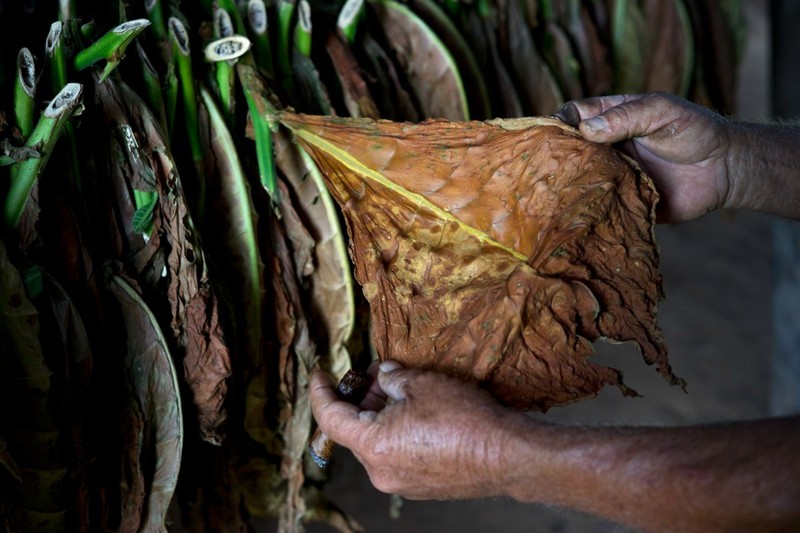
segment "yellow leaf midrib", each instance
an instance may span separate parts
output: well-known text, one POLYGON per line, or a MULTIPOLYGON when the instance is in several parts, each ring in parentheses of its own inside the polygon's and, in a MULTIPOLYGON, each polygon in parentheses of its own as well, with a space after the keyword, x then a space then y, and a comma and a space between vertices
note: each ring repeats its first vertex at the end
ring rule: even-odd
POLYGON ((318 135, 306 130, 292 128, 294 135, 330 154, 343 164, 347 168, 361 176, 385 187, 405 198, 434 212, 443 220, 455 222, 460 228, 480 241, 498 248, 510 254, 519 260, 526 262, 528 257, 520 252, 501 243, 462 221, 447 210, 438 206, 419 193, 415 193, 393 182, 379 172, 368 167, 345 150, 318 135))

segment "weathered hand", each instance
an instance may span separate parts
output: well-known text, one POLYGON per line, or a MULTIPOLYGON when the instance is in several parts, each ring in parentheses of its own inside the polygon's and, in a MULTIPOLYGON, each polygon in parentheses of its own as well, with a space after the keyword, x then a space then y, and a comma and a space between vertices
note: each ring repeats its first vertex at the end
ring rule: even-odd
POLYGON ((500 406, 485 392, 472 385, 438 373, 404 369, 394 362, 384 362, 378 374, 378 385, 359 407, 338 400, 334 392, 332 380, 325 373, 318 371, 312 375, 310 398, 315 418, 324 432, 336 442, 349 448, 364 466, 372 482, 378 490, 414 499, 450 499, 492 496, 503 493, 502 481, 506 479, 505 442, 508 438, 508 418, 521 416, 500 406))
POLYGON ((661 196, 658 217, 661 222, 677 222, 696 218, 716 208, 731 207, 729 199, 732 193, 728 166, 731 122, 711 111, 672 95, 662 93, 600 97, 568 102, 555 115, 577 128, 587 140, 604 143, 620 143, 620 148, 638 161, 652 177, 661 196))

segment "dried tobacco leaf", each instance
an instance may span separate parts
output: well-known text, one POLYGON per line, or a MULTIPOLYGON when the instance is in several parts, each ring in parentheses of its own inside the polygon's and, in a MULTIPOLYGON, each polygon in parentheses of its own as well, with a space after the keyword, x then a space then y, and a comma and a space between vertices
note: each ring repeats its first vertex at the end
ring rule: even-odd
POLYGON ((304 152, 288 138, 284 131, 278 131, 274 136, 276 163, 291 186, 293 194, 289 195, 315 240, 312 257, 314 268, 310 276, 310 290, 311 296, 310 315, 313 323, 322 325, 323 332, 318 333, 318 342, 327 342, 327 352, 322 350, 320 364, 339 379, 350 369, 350 356, 345 346, 353 331, 356 315, 351 271, 344 240, 334 203, 316 166, 304 152))
POLYGON ((9 487, 3 486, 11 505, 10 513, 16 530, 29 531, 63 531, 66 526, 66 496, 63 483, 66 469, 58 447, 48 445, 58 441, 59 433, 50 406, 52 395, 51 379, 52 373, 47 364, 40 339, 40 324, 39 313, 27 295, 22 276, 11 260, 2 239, 0 242, 0 349, 0 419, 4 424, 4 432, 9 438, 8 457, 14 457, 17 463, 13 472, 19 481, 12 481, 9 487))
POLYGON ((650 52, 645 65, 646 71, 644 82, 644 90, 648 92, 663 91, 686 96, 688 91, 694 66, 694 46, 691 22, 683 0, 645 0, 641 5, 651 43, 650 52))
POLYGON ((636 165, 608 146, 585 142, 574 130, 556 120, 542 119, 460 123, 433 121, 415 124, 308 116, 282 112, 276 117, 293 131, 296 138, 320 166, 348 224, 356 276, 371 304, 376 348, 382 359, 394 359, 413 367, 437 369, 482 384, 507 405, 543 409, 596 394, 604 384, 617 384, 626 393, 619 371, 590 362, 593 340, 636 341, 646 362, 655 364, 670 383, 682 383, 670 372, 666 348, 655 320, 656 304, 662 293, 653 225, 657 194, 650 180, 636 165))
POLYGON ((248 181, 238 155, 234 141, 221 113, 208 92, 200 88, 201 104, 199 118, 206 162, 208 202, 206 222, 203 234, 228 289, 237 303, 235 311, 240 325, 238 340, 246 367, 254 367, 260 359, 264 346, 262 308, 265 295, 264 266, 261 260, 256 227, 258 219, 257 211, 254 207, 248 181))
POLYGON ((195 403, 201 436, 210 443, 219 444, 224 436, 223 426, 227 413, 224 402, 231 373, 230 356, 219 314, 219 298, 209 276, 209 269, 188 209, 179 173, 155 118, 141 99, 126 84, 110 79, 95 84, 95 95, 103 116, 100 127, 107 131, 109 186, 113 188, 109 218, 110 235, 107 239, 116 246, 113 257, 122 262, 126 270, 142 287, 145 300, 159 318, 177 359, 182 362, 184 374, 195 403), (136 192, 157 193, 158 202, 153 211, 153 230, 145 235, 135 229, 136 192))
POLYGON ((328 34, 325 47, 341 87, 345 106, 350 116, 356 118, 379 118, 380 114, 367 84, 349 45, 340 32, 332 31, 328 34))
POLYGON ((507 25, 506 33, 508 39, 501 45, 509 62, 510 70, 516 81, 525 114, 532 115, 545 115, 553 113, 563 102, 563 96, 550 68, 538 52, 530 32, 524 21, 519 3, 515 1, 507 2, 504 19, 507 25))
POLYGON ((436 34, 416 15, 405 6, 391 0, 377 0, 371 4, 375 9, 376 17, 397 60, 403 69, 419 103, 424 116, 457 120, 466 120, 469 116, 466 96, 459 71, 452 56, 436 34))
POLYGON ((126 351, 122 366, 128 391, 126 417, 131 422, 122 426, 133 438, 126 441, 126 456, 123 460, 122 505, 121 531, 163 531, 168 508, 177 484, 183 443, 183 422, 177 375, 164 337, 154 316, 135 290, 119 276, 114 275, 108 282, 109 290, 119 302, 126 333, 126 351))
MULTIPOLYGON (((480 68, 476 59, 468 43, 454 23, 449 19, 441 7, 432 0, 411 0, 407 4, 441 40, 452 56, 462 78, 464 89, 466 94, 470 118, 478 120, 493 118, 490 100, 483 72, 480 68)), ((516 49, 515 54, 521 57, 526 57, 522 51, 516 49)))

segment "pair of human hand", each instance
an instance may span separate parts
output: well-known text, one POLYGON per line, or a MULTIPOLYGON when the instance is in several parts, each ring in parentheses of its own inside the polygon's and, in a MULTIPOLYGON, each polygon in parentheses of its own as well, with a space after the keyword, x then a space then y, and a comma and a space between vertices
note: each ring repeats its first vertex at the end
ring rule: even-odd
MULTIPOLYGON (((336 442, 350 448, 366 469, 372 482, 378 489, 412 498, 450 499, 502 495, 508 488, 509 467, 507 461, 517 430, 527 419, 502 407, 477 387, 440 374, 402 369, 394 362, 384 362, 381 372, 375 366, 371 370, 377 378, 365 401, 358 407, 337 400, 329 377, 318 371, 312 376, 311 401, 315 417, 323 431, 336 442)), ((614 143, 638 161, 652 177, 661 196, 658 215, 661 221, 676 222, 695 218, 713 209, 730 206, 734 185, 729 178, 730 136, 732 122, 712 112, 674 96, 663 94, 650 94, 594 98, 566 103, 555 116, 574 126, 588 141, 614 143)))

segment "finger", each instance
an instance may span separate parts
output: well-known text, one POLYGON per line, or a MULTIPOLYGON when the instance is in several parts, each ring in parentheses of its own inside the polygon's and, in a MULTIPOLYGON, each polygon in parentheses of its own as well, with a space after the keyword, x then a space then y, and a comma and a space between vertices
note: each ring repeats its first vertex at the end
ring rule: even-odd
POLYGON ((376 411, 382 410, 385 406, 387 397, 381 388, 378 382, 377 376, 379 372, 379 366, 381 362, 378 360, 374 360, 366 371, 372 379, 369 389, 359 406, 362 409, 376 411))
POLYGON ((588 140, 604 143, 614 143, 639 137, 644 137, 654 135, 675 122, 684 108, 677 102, 675 97, 659 93, 654 93, 640 96, 605 110, 599 115, 582 121, 579 126, 580 133, 588 140))
POLYGON ((595 97, 565 102, 555 114, 555 116, 573 127, 578 127, 581 121, 590 119, 602 114, 607 110, 614 107, 637 98, 641 98, 644 95, 616 95, 610 96, 595 97))
POLYGON ((406 394, 405 387, 410 375, 409 371, 403 369, 401 365, 395 361, 388 360, 381 363, 378 375, 378 382, 382 390, 390 400, 400 401, 406 398, 406 394))
POLYGON ((333 379, 326 373, 320 370, 315 370, 311 375, 309 391, 309 397, 313 414, 321 430, 336 442, 351 449, 357 441, 358 437, 364 433, 370 421, 360 419, 359 415, 360 409, 356 406, 338 399, 334 387, 333 379))

